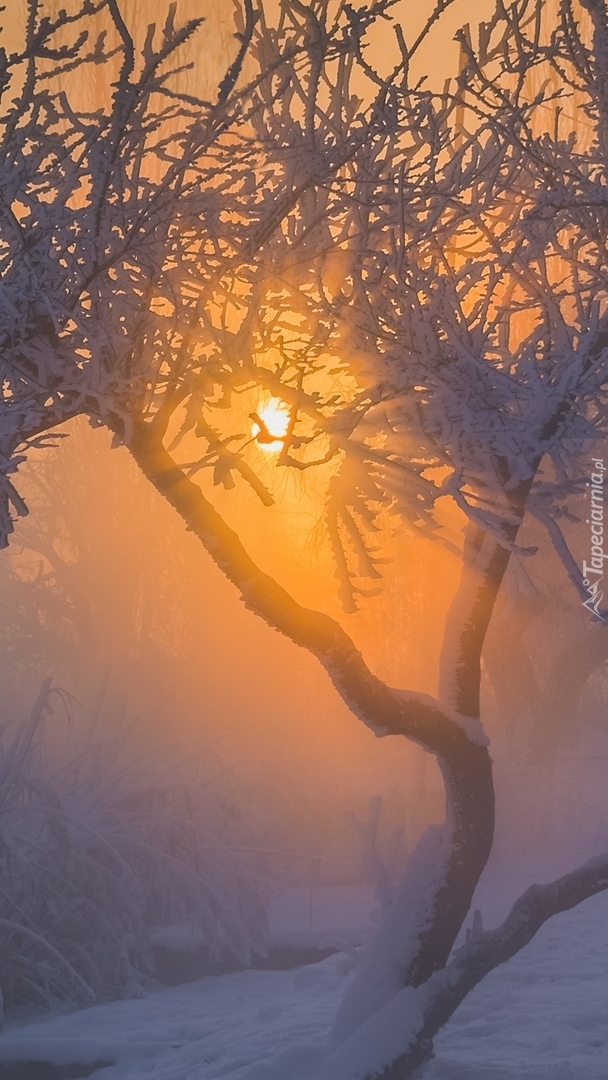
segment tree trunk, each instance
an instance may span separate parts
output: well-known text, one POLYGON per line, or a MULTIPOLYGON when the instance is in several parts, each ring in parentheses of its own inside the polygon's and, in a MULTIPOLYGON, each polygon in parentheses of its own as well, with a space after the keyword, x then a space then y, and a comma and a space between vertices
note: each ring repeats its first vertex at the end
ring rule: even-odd
MULTIPOLYGON (((445 781, 448 812, 444 834, 441 875, 436 878, 429 904, 435 915, 429 923, 429 908, 423 917, 429 929, 417 928, 414 952, 411 934, 397 948, 392 962, 395 985, 419 985, 445 963, 471 902, 471 897, 488 857, 494 832, 494 791, 491 774, 491 764, 484 735, 474 716, 463 718, 424 695, 392 689, 370 671, 349 637, 334 619, 300 605, 249 558, 240 541, 205 498, 202 491, 180 471, 151 425, 139 422, 135 429, 130 451, 150 481, 175 508, 227 576, 240 588, 246 606, 296 643, 314 653, 325 668, 344 702, 378 735, 402 734, 436 756, 445 781)), ((502 573, 506 561, 498 544, 494 544, 488 566, 477 577, 472 603, 475 609, 482 594, 485 611, 490 589, 495 595, 499 585, 497 565, 502 573)))
POLYGON ((385 1007, 378 1010, 352 1036, 325 1059, 319 1069, 313 1073, 314 1080, 331 1080, 346 1073, 351 1080, 412 1080, 418 1069, 432 1057, 433 1038, 447 1022, 467 995, 489 972, 515 955, 530 942, 542 925, 551 917, 576 906, 586 899, 608 888, 608 853, 604 853, 559 879, 543 886, 533 885, 516 901, 504 922, 496 929, 478 934, 457 952, 445 968, 435 973, 425 985, 415 989, 409 987, 396 994, 385 1007), (385 1067, 378 1063, 378 1048, 387 1038, 388 1031, 392 1040, 392 1062, 385 1067))
MULTIPOLYGON (((350 1038, 406 988, 413 993, 444 967, 471 903, 471 898, 492 847, 494 820, 494 798, 491 762, 479 718, 480 653, 492 610, 509 557, 509 550, 480 530, 468 527, 462 580, 448 618, 442 665, 442 690, 449 703, 445 705, 426 695, 391 689, 370 671, 363 658, 339 623, 325 614, 302 607, 249 557, 236 533, 229 528, 195 483, 188 479, 167 452, 153 424, 136 421, 130 451, 148 479, 175 508, 224 573, 239 589, 247 607, 320 660, 347 706, 379 736, 399 735, 412 739, 437 757, 445 783, 447 808, 445 825, 428 830, 410 859, 404 879, 384 919, 362 971, 351 986, 338 1015, 332 1036, 333 1046, 350 1043, 350 1038)), ((410 1077, 410 1065, 405 1061, 394 1060, 390 1077, 410 1077)), ((510 539, 516 535, 517 525, 509 527, 510 539)))

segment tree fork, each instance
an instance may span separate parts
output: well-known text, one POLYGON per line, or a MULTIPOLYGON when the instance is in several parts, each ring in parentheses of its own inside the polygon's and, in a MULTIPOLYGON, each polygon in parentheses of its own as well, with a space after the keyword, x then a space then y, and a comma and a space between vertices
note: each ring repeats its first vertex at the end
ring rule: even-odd
POLYGON ((472 895, 491 850, 494 825, 494 797, 491 761, 486 744, 471 739, 457 718, 429 696, 393 690, 372 673, 352 641, 337 621, 321 612, 305 608, 253 562, 238 537, 208 501, 199 486, 185 476, 166 449, 152 423, 136 421, 129 449, 140 468, 157 490, 173 505, 191 531, 196 534, 220 569, 239 589, 247 607, 298 645, 314 654, 328 673, 338 693, 353 712, 378 735, 399 735, 413 740, 438 758, 446 789, 451 854, 444 880, 440 883, 435 899, 433 924, 420 938, 419 949, 411 967, 403 973, 404 984, 420 985, 434 971, 444 966, 470 905, 472 895))
MULTIPOLYGON (((458 760, 459 755, 466 757, 469 747, 475 746, 455 717, 431 696, 395 690, 371 672, 352 640, 336 620, 322 612, 304 607, 269 575, 262 571, 248 554, 236 532, 229 527, 205 496, 199 486, 187 477, 165 448, 152 424, 136 420, 128 449, 144 474, 164 498, 177 510, 189 530, 196 534, 216 564, 240 591, 246 607, 299 646, 313 653, 326 669, 336 688, 350 708, 378 735, 401 735, 416 741, 426 750, 449 762, 458 760)), ((454 772, 454 782, 458 783, 459 772, 454 772)))
POLYGON ((460 1004, 475 986, 490 972, 513 957, 531 941, 543 924, 555 915, 573 908, 585 900, 608 889, 608 852, 596 857, 562 877, 545 885, 532 885, 516 900, 504 922, 496 929, 482 933, 458 951, 445 969, 433 976, 429 984, 422 1025, 413 1037, 406 1052, 373 1078, 373 1080, 412 1080, 417 1069, 432 1058, 433 1038, 450 1019, 460 1004))

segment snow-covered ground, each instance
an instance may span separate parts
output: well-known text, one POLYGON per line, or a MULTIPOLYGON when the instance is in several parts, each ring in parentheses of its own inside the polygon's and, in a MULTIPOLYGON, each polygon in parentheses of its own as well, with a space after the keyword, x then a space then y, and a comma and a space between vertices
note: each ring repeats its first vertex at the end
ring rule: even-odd
MULTIPOLYGON (((105 1080, 278 1080, 271 1061, 276 1054, 293 1046, 292 1057, 282 1059, 280 1080, 297 1080, 314 1051, 305 1050, 322 1040, 350 977, 344 953, 295 971, 248 971, 205 979, 188 985, 149 993, 144 999, 93 1007, 79 1013, 6 1029, 0 1038, 0 1061, 46 1060, 57 1064, 114 1062, 94 1076, 105 1080)), ((550 921, 523 953, 489 975, 467 999, 436 1041, 436 1057, 425 1072, 425 1080, 604 1080, 608 1077, 608 894, 602 894, 550 921)), ((359 917, 364 896, 352 899, 351 913, 359 917)), ((314 898, 309 898, 305 914, 314 927, 314 898)))

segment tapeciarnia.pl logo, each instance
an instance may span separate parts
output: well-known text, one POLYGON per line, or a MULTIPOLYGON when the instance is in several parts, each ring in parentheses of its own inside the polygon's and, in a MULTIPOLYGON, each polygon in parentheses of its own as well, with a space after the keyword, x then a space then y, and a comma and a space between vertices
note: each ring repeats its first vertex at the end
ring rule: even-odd
POLYGON ((586 486, 589 490, 590 504, 589 512, 591 517, 585 521, 590 527, 591 551, 590 563, 583 561, 583 584, 588 593, 587 599, 583 600, 583 605, 602 621, 606 621, 606 617, 601 613, 600 607, 603 596, 602 586, 603 580, 604 560, 608 558, 608 553, 603 552, 604 490, 604 478, 605 466, 602 458, 592 459, 594 470, 591 474, 590 481, 586 486))

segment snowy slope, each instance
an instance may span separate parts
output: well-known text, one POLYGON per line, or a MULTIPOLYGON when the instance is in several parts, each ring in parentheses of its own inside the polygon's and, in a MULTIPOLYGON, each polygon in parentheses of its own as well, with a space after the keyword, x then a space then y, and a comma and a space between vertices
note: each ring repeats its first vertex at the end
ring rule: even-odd
MULTIPOLYGON (((0 1061, 47 1060, 55 1063, 112 1061, 116 1063, 94 1075, 102 1080, 169 1080, 277 1080, 294 1080, 305 1075, 307 1062, 316 1058, 314 1047, 322 1039, 350 975, 342 973, 345 958, 333 956, 314 966, 287 972, 249 971, 205 979, 187 986, 150 993, 144 999, 94 1007, 82 1012, 4 1031, 0 1039, 0 1061), (294 1050, 278 1074, 271 1064, 274 1054, 292 1046, 294 1050)), ((436 1043, 436 1058, 428 1067, 424 1080, 604 1080, 608 1077, 608 895, 603 894, 549 922, 522 954, 490 975, 463 1004, 436 1043)))

